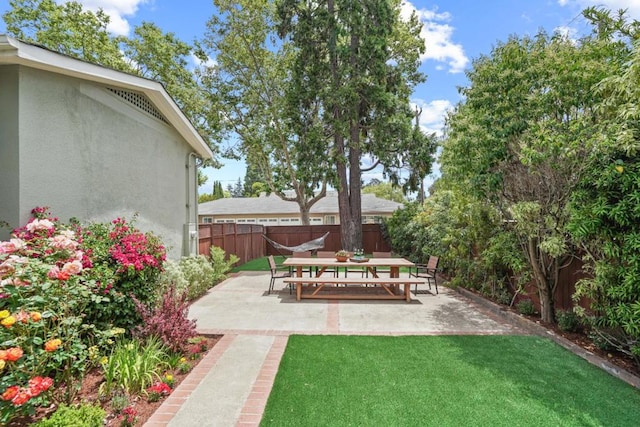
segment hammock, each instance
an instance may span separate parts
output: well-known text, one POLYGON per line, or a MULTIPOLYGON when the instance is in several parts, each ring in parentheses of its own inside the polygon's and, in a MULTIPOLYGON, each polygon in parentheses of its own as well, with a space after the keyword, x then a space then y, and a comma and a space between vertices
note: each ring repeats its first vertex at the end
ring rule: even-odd
POLYGON ((322 236, 313 240, 306 242, 296 246, 290 247, 280 244, 270 239, 265 235, 263 233, 262 237, 274 247, 279 252, 283 250, 294 252, 303 252, 315 250, 324 247, 324 241, 330 233, 329 231, 322 236))

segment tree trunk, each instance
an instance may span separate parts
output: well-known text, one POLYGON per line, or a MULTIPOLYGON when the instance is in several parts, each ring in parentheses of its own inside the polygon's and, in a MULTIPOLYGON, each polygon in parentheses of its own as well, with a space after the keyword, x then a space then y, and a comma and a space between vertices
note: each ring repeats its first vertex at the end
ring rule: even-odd
POLYGON ((543 322, 552 323, 554 322, 554 302, 553 287, 540 264, 542 255, 538 253, 536 240, 531 238, 528 241, 527 249, 530 265, 532 266, 534 281, 536 285, 541 307, 541 319, 543 322))

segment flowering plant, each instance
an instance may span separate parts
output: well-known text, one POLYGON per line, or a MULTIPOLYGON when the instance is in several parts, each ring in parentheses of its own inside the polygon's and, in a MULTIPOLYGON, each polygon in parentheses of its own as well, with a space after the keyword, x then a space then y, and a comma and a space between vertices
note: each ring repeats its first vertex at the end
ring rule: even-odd
POLYGON ((350 252, 346 250, 342 249, 338 251, 335 254, 336 257, 348 257, 350 256, 350 252))
POLYGON ((128 406, 122 410, 121 416, 121 427, 133 427, 136 423, 138 419, 137 412, 133 406, 128 406))
POLYGON ((147 387, 148 401, 151 402, 156 402, 163 396, 167 395, 171 393, 171 387, 167 384, 163 382, 157 382, 148 388, 147 387))
POLYGON ((123 218, 118 218, 109 223, 100 223, 90 224, 82 230, 83 247, 91 254, 92 268, 87 276, 101 291, 102 299, 90 307, 86 315, 91 322, 101 327, 111 325, 124 328, 128 330, 138 325, 141 321, 132 298, 147 304, 154 304, 157 297, 155 285, 166 257, 166 251, 159 238, 151 233, 143 233, 123 218))
POLYGON ((74 230, 60 224, 57 219, 49 216, 47 208, 37 208, 32 211, 33 217, 26 225, 13 231, 11 239, 0 243, 0 354, 0 367, 2 374, 0 381, 0 424, 5 423, 19 413, 29 414, 35 412, 35 407, 46 402, 46 392, 56 383, 64 382, 68 385, 67 390, 71 391, 73 382, 81 377, 85 368, 86 346, 81 341, 89 339, 93 332, 92 327, 83 322, 82 313, 90 301, 92 292, 82 275, 88 265, 86 256, 80 247, 80 240, 74 230), (53 378, 46 376, 53 373, 53 378))

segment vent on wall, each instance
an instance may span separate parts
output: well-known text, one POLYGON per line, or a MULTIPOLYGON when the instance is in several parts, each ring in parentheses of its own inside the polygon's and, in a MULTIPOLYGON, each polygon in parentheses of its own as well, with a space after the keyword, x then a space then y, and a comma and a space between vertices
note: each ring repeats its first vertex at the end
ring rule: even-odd
POLYGON ((132 105, 163 122, 168 124, 168 122, 164 117, 155 107, 151 101, 143 94, 138 93, 131 91, 123 90, 119 89, 107 88, 107 89, 127 102, 132 105))

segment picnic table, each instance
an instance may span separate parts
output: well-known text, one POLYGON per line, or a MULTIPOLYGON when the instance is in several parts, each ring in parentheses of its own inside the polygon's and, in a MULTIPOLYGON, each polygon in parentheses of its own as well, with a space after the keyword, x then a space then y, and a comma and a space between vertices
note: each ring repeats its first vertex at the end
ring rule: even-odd
POLYGON ((410 303, 410 285, 415 284, 424 284, 424 279, 406 277, 400 278, 400 267, 414 267, 414 263, 403 258, 371 258, 364 262, 352 260, 341 262, 333 258, 299 258, 293 257, 285 260, 282 265, 292 268, 296 272, 295 277, 285 278, 283 282, 295 285, 297 301, 303 298, 340 299, 404 299, 410 303), (349 269, 357 266, 365 268, 368 272, 367 277, 345 277, 321 276, 327 268, 344 268, 349 269), (303 271, 304 267, 317 267, 316 277, 303 277, 303 271), (389 277, 381 277, 378 273, 378 268, 389 268, 389 277), (399 292, 400 286, 404 286, 403 292, 399 292))

